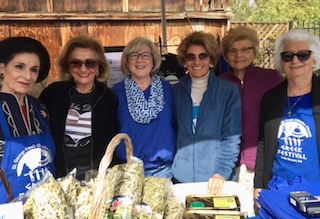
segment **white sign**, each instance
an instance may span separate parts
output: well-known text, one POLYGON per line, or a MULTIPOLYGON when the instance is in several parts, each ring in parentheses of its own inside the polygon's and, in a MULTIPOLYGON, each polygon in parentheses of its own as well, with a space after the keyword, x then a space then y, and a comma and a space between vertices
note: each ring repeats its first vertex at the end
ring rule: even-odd
POLYGON ((118 82, 122 81, 125 76, 122 72, 121 69, 121 61, 122 51, 124 47, 117 47, 111 48, 105 47, 105 55, 109 63, 110 67, 110 75, 109 79, 107 83, 108 87, 112 88, 114 84, 118 83, 118 82))
POLYGON ((22 202, 12 202, 14 203, 0 204, 0 219, 23 219, 23 207, 22 202))

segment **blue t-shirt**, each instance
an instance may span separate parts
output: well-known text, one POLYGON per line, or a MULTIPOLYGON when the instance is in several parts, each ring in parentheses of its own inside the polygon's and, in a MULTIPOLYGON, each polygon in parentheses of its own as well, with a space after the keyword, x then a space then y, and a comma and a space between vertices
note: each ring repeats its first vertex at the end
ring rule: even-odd
POLYGON ((300 96, 294 97, 289 97, 290 104, 292 113, 290 117, 288 113, 289 110, 288 103, 284 111, 283 117, 278 132, 278 149, 274 161, 272 171, 273 176, 279 176, 285 179, 290 180, 297 176, 301 176, 310 181, 320 180, 320 174, 318 150, 318 146, 315 123, 312 109, 311 92, 302 96, 303 97, 299 100, 300 96))

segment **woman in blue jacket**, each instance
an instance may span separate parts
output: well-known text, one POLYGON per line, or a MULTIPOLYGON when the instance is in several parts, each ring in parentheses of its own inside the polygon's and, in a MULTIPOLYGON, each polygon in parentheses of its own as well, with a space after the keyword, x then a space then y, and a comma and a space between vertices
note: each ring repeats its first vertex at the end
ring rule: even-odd
POLYGON ((177 50, 179 63, 183 65, 187 71, 187 75, 181 78, 179 83, 174 86, 173 91, 176 112, 177 126, 177 150, 172 167, 174 182, 195 182, 208 181, 208 192, 214 194, 219 194, 225 181, 230 179, 238 157, 241 132, 241 99, 237 87, 230 82, 216 77, 214 73, 213 69, 219 58, 220 50, 213 35, 201 32, 194 32, 184 38, 177 50))

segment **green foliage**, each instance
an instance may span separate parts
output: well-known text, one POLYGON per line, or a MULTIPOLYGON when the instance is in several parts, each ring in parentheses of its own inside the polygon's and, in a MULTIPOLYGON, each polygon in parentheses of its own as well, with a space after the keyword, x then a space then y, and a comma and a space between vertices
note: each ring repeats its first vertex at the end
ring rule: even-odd
POLYGON ((255 0, 257 7, 255 8, 249 6, 249 0, 234 0, 232 3, 232 8, 235 15, 235 20, 240 21, 255 21, 276 22, 287 21, 291 20, 295 21, 312 20, 316 21, 320 20, 320 0, 255 0))

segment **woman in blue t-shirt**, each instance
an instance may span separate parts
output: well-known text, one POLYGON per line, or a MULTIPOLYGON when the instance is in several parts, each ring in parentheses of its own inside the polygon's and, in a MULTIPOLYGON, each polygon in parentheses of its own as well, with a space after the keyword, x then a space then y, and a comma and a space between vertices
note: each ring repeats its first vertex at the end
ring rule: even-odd
POLYGON ((268 188, 268 183, 272 177, 280 177, 286 180, 290 180, 297 176, 302 177, 310 181, 320 180, 319 152, 320 132, 320 117, 319 113, 320 97, 320 78, 313 74, 314 71, 320 68, 320 42, 318 37, 301 29, 293 29, 277 38, 275 48, 275 66, 279 71, 286 73, 286 80, 282 83, 265 94, 262 101, 260 116, 260 133, 255 170, 255 198, 260 190, 264 188, 268 188))

